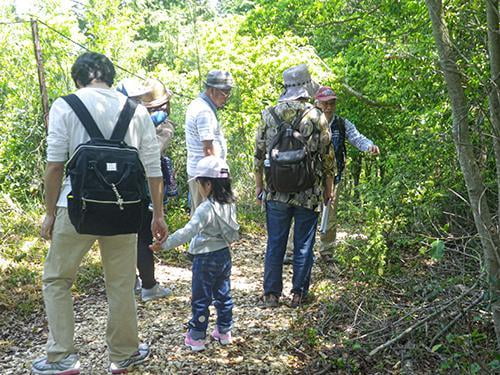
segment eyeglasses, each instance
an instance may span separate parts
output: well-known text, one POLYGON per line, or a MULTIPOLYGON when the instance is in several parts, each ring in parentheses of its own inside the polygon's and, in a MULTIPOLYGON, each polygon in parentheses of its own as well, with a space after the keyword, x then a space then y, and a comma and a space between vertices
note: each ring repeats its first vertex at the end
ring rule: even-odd
POLYGON ((320 101, 321 104, 326 107, 327 106, 331 107, 335 106, 336 102, 335 100, 330 100, 328 101, 320 101))
POLYGON ((217 89, 224 97, 226 99, 227 99, 232 95, 231 90, 227 90, 217 89))

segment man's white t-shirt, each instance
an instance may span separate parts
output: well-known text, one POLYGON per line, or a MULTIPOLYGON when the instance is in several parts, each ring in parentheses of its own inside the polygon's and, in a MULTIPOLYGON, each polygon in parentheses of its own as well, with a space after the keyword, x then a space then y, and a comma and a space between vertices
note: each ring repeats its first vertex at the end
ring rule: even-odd
POLYGON ((197 163, 205 156, 203 150, 203 141, 212 140, 215 155, 225 160, 227 156, 227 146, 225 138, 219 122, 214 112, 208 103, 203 98, 199 97, 189 104, 186 112, 185 127, 185 132, 187 152, 187 172, 188 176, 194 176, 197 163))
MULTIPOLYGON (((78 145, 87 142, 90 138, 85 129, 69 105, 59 97, 53 104, 49 113, 49 122, 47 140, 47 162, 66 162, 71 156, 78 145)), ((125 143, 138 149, 139 157, 144 166, 147 177, 161 177, 160 156, 160 151, 154 126, 146 109, 142 105, 138 105, 124 139, 125 143)), ((95 88, 82 88, 75 92, 85 105, 105 138, 109 139, 127 99, 124 95, 113 89, 95 88)), ((67 196, 71 190, 70 178, 65 178, 61 190, 57 204, 58 207, 67 207, 67 196)))

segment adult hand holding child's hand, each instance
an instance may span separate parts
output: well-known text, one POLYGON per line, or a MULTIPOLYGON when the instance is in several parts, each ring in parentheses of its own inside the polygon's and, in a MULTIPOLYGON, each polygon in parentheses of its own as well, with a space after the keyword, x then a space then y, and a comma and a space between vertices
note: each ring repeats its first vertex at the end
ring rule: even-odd
POLYGON ((161 246, 162 244, 163 243, 155 239, 151 245, 149 245, 149 248, 154 252, 159 252, 162 248, 161 246))

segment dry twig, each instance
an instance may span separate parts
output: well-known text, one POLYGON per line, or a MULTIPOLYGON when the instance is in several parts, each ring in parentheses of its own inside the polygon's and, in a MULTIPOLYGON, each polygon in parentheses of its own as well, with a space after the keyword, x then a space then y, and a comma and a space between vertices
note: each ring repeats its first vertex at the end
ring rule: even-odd
POLYGON ((467 295, 473 290, 474 290, 478 283, 478 280, 471 288, 464 292, 459 296, 454 299, 450 302, 434 312, 423 319, 415 323, 406 329, 398 335, 381 345, 372 350, 369 354, 369 356, 373 356, 373 355, 397 342, 427 322, 440 314, 447 309, 455 304, 462 299, 467 295))
POLYGON ((482 291, 477 298, 462 311, 452 320, 442 329, 435 335, 431 341, 430 346, 431 347, 433 347, 436 341, 444 334, 449 331, 450 328, 461 318, 472 308, 477 305, 483 300, 484 296, 484 291, 482 291))

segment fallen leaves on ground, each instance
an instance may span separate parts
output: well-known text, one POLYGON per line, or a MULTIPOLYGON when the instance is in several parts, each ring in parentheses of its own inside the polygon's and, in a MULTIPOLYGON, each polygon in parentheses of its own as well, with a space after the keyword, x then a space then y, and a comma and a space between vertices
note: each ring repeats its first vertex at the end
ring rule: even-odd
MULTIPOLYGON (((194 353, 184 346, 184 334, 191 314, 190 301, 191 272, 189 268, 173 266, 161 261, 156 267, 156 276, 159 282, 173 289, 173 295, 168 298, 143 303, 138 300, 139 335, 142 341, 150 344, 152 351, 150 359, 130 374, 283 374, 295 372, 304 356, 289 347, 290 326, 300 313, 288 307, 289 292, 291 288, 291 266, 284 266, 284 295, 280 307, 275 309, 264 309, 261 304, 263 265, 265 246, 265 236, 247 235, 233 247, 232 293, 235 306, 233 312, 234 317, 233 344, 223 347, 217 342, 210 340, 205 351, 194 353)), ((103 282, 101 277, 83 294, 75 295, 75 344, 80 356, 83 374, 105 374, 108 364, 105 336, 107 305, 103 282)), ((47 325, 43 309, 40 308, 26 320, 16 320, 15 310, 7 311, 2 323, 2 340, 0 344, 0 373, 5 374, 29 373, 32 359, 44 355, 44 347, 47 336, 47 325)), ((212 306, 208 335, 213 328, 215 323, 215 310, 212 306)))

